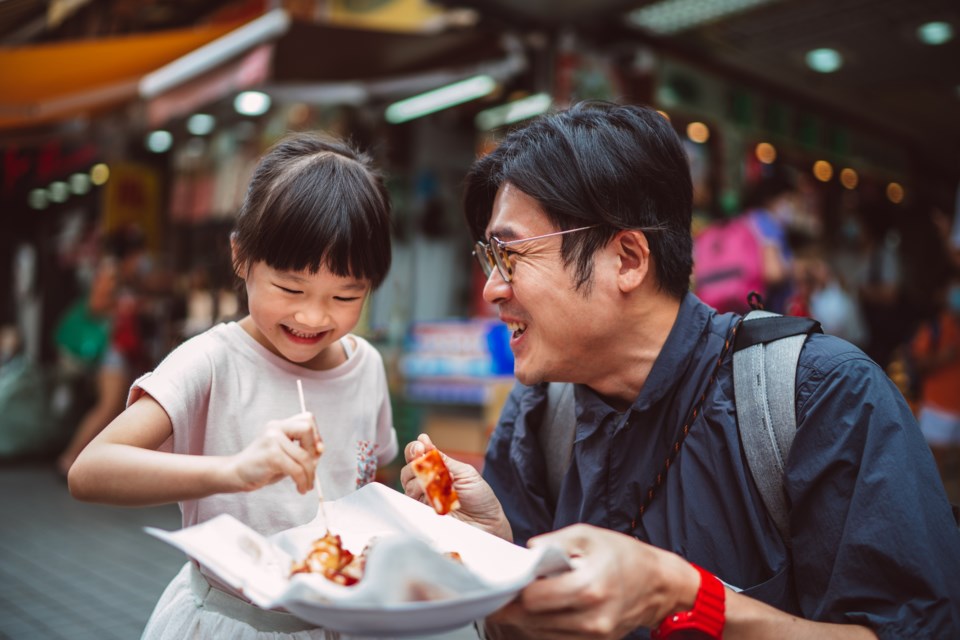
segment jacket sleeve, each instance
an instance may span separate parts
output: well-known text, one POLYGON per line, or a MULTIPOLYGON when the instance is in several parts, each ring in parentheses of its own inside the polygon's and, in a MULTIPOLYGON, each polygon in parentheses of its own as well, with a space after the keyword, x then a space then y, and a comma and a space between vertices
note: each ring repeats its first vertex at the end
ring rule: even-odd
POLYGON ((960 628, 960 536, 929 449, 905 400, 882 370, 857 349, 828 336, 809 341, 797 375, 798 432, 786 468, 785 486, 791 503, 792 550, 796 587, 803 616, 815 620, 861 624, 872 628, 880 638, 948 638, 960 628))
POLYGON ((491 437, 485 457, 483 475, 500 501, 512 528, 515 543, 524 547, 531 537, 553 530, 554 509, 546 496, 547 486, 545 466, 535 433, 545 407, 545 389, 540 387, 528 387, 517 382, 506 400, 497 425, 491 437))

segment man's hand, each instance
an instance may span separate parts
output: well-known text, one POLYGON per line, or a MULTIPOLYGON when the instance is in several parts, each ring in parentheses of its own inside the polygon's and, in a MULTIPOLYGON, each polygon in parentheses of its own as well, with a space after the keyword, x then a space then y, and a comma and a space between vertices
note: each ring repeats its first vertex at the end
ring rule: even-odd
POLYGON ((519 598, 487 619, 488 635, 493 638, 567 638, 572 637, 606 639, 620 638, 637 627, 656 627, 668 614, 692 608, 700 582, 699 572, 679 556, 640 542, 629 536, 588 525, 579 524, 531 539, 530 547, 549 544, 563 548, 572 559, 573 570, 536 581, 523 590, 519 598))
MULTIPOLYGON (((546 544, 563 547, 572 559, 573 570, 536 581, 525 588, 518 598, 485 620, 486 636, 492 640, 574 638, 619 639, 637 627, 656 628, 669 614, 692 609, 701 583, 698 571, 680 556, 636 540, 630 536, 583 524, 578 524, 530 540, 530 547, 546 544)), ((724 637, 747 640, 773 638, 804 640, 877 640, 872 630, 858 625, 817 622, 800 618, 728 589, 726 593, 724 637)))
POLYGON ((316 466, 323 449, 312 412, 303 412, 285 419, 268 422, 264 433, 241 452, 229 458, 229 476, 234 479, 233 484, 241 491, 251 491, 276 482, 288 476, 295 482, 299 493, 304 494, 313 488, 316 466))
MULTIPOLYGON (((473 466, 450 458, 441 452, 442 457, 453 479, 453 484, 461 505, 460 509, 453 511, 450 515, 467 523, 512 542, 512 531, 499 502, 490 487, 473 466)), ((400 479, 407 496, 429 504, 427 499, 409 463, 435 447, 426 434, 421 434, 416 441, 409 443, 404 450, 404 456, 407 463, 401 470, 400 479)))

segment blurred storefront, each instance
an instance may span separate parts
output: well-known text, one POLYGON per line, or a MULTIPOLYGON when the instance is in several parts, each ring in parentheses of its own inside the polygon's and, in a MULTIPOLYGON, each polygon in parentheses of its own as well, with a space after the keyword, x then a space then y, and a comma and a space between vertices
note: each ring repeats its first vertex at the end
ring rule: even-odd
MULTIPOLYGON (((469 15, 437 9, 425 2, 404 0, 377 4, 290 2, 269 11, 263 3, 243 2, 200 26, 133 35, 97 37, 0 49, 0 137, 3 223, 0 322, 4 329, 4 360, 16 352, 52 372, 62 366, 57 327, 70 308, 88 295, 103 248, 100 243, 114 231, 134 226, 144 234, 153 268, 167 275, 151 309, 155 361, 179 341, 241 311, 230 266, 228 235, 252 169, 264 150, 290 130, 322 130, 350 138, 373 155, 388 177, 395 213, 394 263, 389 279, 373 297, 357 330, 382 346, 391 374, 402 438, 415 437, 434 405, 459 406, 480 423, 476 443, 489 428, 491 395, 482 389, 462 402, 415 394, 412 371, 399 363, 427 323, 464 316, 470 283, 469 241, 460 222, 458 184, 474 156, 476 142, 472 120, 454 112, 402 123, 387 122, 383 111, 395 101, 480 75, 497 85, 525 71, 524 54, 496 33, 477 28, 469 15)), ((480 387, 511 372, 471 372, 480 387)))
MULTIPOLYGON (((413 438, 420 427, 454 436, 449 448, 477 459, 511 380, 502 338, 491 327, 497 311, 482 300, 483 279, 473 260, 460 206, 462 178, 476 156, 490 150, 511 127, 529 117, 585 99, 651 104, 668 116, 687 146, 695 188, 696 231, 710 220, 742 213, 746 191, 774 164, 790 166, 800 178, 803 202, 793 228, 797 242, 841 239, 853 210, 877 204, 910 235, 904 212, 923 180, 910 145, 809 96, 750 76, 609 21, 578 20, 584 9, 571 2, 516 4, 503 0, 431 3, 424 0, 388 0, 380 2, 244 0, 223 4, 199 24, 123 35, 115 33, 0 49, 0 179, 0 215, 9 233, 0 234, 0 325, 17 326, 31 356, 42 362, 56 361, 55 326, 67 307, 89 287, 99 236, 132 224, 143 230, 156 267, 170 275, 155 354, 241 311, 229 262, 229 232, 253 167, 264 150, 290 130, 321 130, 349 137, 372 154, 387 176, 394 207, 394 262, 387 281, 372 297, 358 330, 381 348, 390 372, 401 439, 413 438), (468 86, 476 93, 443 103, 437 94, 468 86), (430 106, 411 112, 409 98, 425 100, 430 106)), ((604 2, 604 15, 627 10, 628 3, 604 2)))

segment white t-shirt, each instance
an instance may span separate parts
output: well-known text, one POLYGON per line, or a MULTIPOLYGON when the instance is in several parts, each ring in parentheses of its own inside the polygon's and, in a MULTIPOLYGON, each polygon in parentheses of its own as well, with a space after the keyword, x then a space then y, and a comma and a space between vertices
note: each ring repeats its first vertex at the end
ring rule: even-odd
MULTIPOLYGON (((165 409, 173 424, 173 434, 160 450, 193 455, 232 455, 246 448, 265 428, 269 421, 288 417, 301 412, 296 379, 302 380, 306 409, 314 414, 325 448, 318 465, 325 500, 336 500, 373 480, 378 464, 388 464, 398 453, 397 437, 393 425, 386 378, 381 355, 364 339, 352 335, 357 347, 345 362, 330 370, 314 371, 289 362, 267 350, 234 322, 216 326, 176 347, 154 370, 138 379, 133 385, 128 404, 147 392, 165 409)), ((301 496, 290 477, 252 492, 220 494, 180 503, 185 528, 227 512, 265 536, 310 521, 316 516, 319 503, 315 491, 301 496)))

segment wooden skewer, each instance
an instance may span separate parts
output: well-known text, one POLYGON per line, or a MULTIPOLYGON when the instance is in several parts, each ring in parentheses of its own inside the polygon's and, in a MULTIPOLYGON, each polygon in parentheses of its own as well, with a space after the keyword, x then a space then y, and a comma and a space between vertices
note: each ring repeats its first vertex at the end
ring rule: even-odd
MULTIPOLYGON (((316 470, 315 479, 315 485, 319 498, 320 504, 320 508, 323 518, 325 524, 329 530, 327 515, 325 510, 323 494, 318 465, 316 470)), ((305 413, 307 410, 305 404, 302 382, 300 379, 297 379, 297 384, 301 411, 305 413)), ((319 436, 315 433, 318 438, 319 436)))

